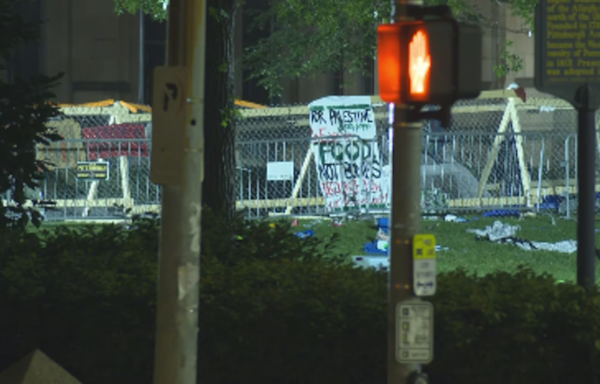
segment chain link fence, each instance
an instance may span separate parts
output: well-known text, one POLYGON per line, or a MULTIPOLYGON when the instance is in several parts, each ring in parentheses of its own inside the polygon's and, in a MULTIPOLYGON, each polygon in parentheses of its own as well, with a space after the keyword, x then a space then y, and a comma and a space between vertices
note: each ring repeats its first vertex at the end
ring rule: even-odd
MULTIPOLYGON (((575 205, 569 196, 575 197, 577 172, 576 113, 570 105, 558 99, 534 98, 525 102, 513 97, 498 97, 499 91, 478 99, 458 102, 453 108, 450 127, 443 128, 436 122, 423 122, 422 209, 428 213, 462 212, 501 209, 555 209, 569 215, 575 205)), ((293 106, 246 111, 238 126, 237 159, 239 175, 239 206, 248 209, 249 218, 276 214, 332 214, 324 199, 323 176, 312 158, 317 140, 311 138, 308 106, 293 106), (294 173, 290 180, 268 180, 266 170, 271 162, 292 162, 294 173)), ((373 188, 378 181, 364 176, 368 192, 383 186, 389 188, 389 177, 393 166, 390 162, 392 148, 389 130, 389 112, 385 105, 374 105, 377 133, 369 146, 378 145, 379 151, 378 158, 369 160, 381 169, 381 178, 386 181, 373 188)), ((349 195, 346 207, 355 212, 376 212, 389 210, 389 199, 384 206, 355 205, 349 195)), ((339 163, 338 174, 347 175, 347 165, 339 163)), ((337 138, 345 143, 357 139, 337 138)))
MULTIPOLYGON (((577 154, 576 111, 559 99, 533 98, 524 102, 517 98, 499 96, 497 92, 478 99, 458 102, 453 108, 450 127, 444 128, 434 121, 423 123, 422 192, 422 209, 427 213, 465 212, 498 209, 540 210, 553 209, 569 215, 576 206, 577 154)), ((241 109, 237 125, 236 149, 238 208, 245 210, 250 219, 272 215, 325 215, 349 213, 387 213, 390 207, 391 143, 387 105, 374 103, 373 108, 377 128, 375 137, 367 140, 356 137, 312 138, 307 105, 247 109, 241 109), (320 164, 314 157, 344 151, 356 153, 355 162, 320 164), (272 170, 278 167, 280 173, 274 177, 272 170), (334 173, 338 183, 328 181, 334 173), (361 195, 353 186, 360 185, 361 195), (329 197, 338 196, 335 204, 329 197)), ((37 157, 52 164, 38 191, 29 191, 32 204, 38 204, 48 220, 121 218, 131 213, 160 212, 160 188, 150 182, 151 116, 149 109, 111 101, 84 106, 64 106, 61 117, 49 123, 65 139, 47 146, 37 146, 37 157), (77 163, 99 161, 108 163, 109 175, 108 180, 88 181, 77 179, 77 163)))
MULTIPOLYGON (((37 190, 28 190, 29 204, 38 206, 47 220, 88 219, 112 219, 124 217, 127 209, 138 211, 148 208, 156 210, 160 200, 160 188, 150 182, 150 152, 151 116, 149 108, 111 100, 83 105, 67 105, 61 107, 62 115, 47 123, 64 139, 47 145, 36 146, 36 158, 47 163, 49 169, 37 190), (77 165, 85 162, 106 163, 108 170, 107 179, 94 181, 82 180, 77 176, 77 165)), ((2 198, 10 201, 10 194, 2 198)))

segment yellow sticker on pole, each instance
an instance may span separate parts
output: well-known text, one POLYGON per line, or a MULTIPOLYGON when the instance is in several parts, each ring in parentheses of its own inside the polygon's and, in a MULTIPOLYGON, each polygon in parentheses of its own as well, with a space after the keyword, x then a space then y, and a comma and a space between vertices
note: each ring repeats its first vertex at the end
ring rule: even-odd
POLYGON ((435 236, 431 234, 420 234, 413 237, 413 288, 415 295, 420 297, 427 296, 431 296, 435 294, 437 288, 436 265, 436 251, 435 236))
POLYGON ((420 234, 414 236, 413 241, 413 260, 428 259, 435 259, 436 255, 436 242, 434 234, 420 234))

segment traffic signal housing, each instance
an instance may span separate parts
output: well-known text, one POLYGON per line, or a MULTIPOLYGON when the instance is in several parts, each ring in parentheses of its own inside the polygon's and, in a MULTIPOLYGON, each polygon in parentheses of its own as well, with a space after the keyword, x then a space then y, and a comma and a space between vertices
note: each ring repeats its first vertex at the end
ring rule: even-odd
POLYGON ((456 100, 466 98, 475 98, 481 93, 481 66, 482 48, 481 29, 476 26, 457 23, 454 19, 419 20, 380 25, 378 29, 378 61, 380 96, 385 102, 399 104, 434 104, 447 106, 453 104, 456 100))

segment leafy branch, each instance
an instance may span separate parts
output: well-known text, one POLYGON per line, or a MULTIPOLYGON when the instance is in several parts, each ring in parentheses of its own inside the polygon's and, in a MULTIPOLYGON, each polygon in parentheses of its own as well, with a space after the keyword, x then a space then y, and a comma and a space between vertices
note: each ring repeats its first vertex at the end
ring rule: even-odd
POLYGON ((146 14, 152 15, 155 20, 166 20, 168 12, 167 8, 170 0, 114 0, 116 13, 120 15, 126 12, 132 14, 142 11, 146 14))
POLYGON ((509 48, 513 46, 513 41, 505 41, 502 52, 499 58, 503 61, 499 64, 495 65, 493 69, 497 77, 502 77, 506 75, 511 72, 517 72, 523 69, 523 62, 522 58, 515 54, 510 52, 509 48))

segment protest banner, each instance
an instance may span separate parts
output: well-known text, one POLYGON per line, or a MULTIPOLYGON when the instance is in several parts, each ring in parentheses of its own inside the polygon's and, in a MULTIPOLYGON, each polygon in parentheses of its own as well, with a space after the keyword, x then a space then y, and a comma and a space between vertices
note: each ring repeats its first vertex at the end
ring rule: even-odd
POLYGON ((312 147, 320 188, 325 198, 328 211, 339 211, 366 208, 384 208, 389 202, 389 170, 382 165, 378 143, 376 125, 370 96, 331 96, 316 100, 309 104, 310 124, 312 135, 312 147))

